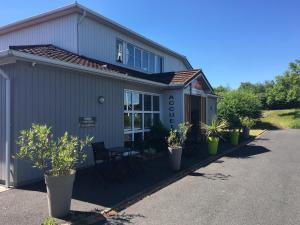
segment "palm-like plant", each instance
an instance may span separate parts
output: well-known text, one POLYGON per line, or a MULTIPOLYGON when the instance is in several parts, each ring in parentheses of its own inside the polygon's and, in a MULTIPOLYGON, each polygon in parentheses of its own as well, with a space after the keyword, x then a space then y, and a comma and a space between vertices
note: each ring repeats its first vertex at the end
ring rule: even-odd
POLYGON ((223 120, 218 120, 214 119, 211 123, 209 126, 209 124, 201 123, 201 126, 203 130, 204 128, 207 137, 219 137, 223 139, 221 134, 223 130, 227 128, 228 126, 227 122, 223 120))

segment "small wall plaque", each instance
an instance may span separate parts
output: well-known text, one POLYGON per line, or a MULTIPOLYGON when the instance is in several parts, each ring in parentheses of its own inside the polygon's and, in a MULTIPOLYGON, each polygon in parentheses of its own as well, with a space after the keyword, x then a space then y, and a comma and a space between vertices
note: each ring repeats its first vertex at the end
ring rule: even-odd
POLYGON ((91 127, 95 127, 96 123, 96 117, 79 117, 79 124, 81 128, 91 127))

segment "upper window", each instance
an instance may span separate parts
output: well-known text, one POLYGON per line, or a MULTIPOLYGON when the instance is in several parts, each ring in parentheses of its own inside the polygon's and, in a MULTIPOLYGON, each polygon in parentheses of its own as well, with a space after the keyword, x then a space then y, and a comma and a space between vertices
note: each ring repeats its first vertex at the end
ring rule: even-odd
POLYGON ((117 40, 116 43, 116 61, 122 63, 123 63, 123 42, 119 40, 117 40))
POLYGON ((142 58, 141 59, 142 55, 141 57, 142 51, 140 49, 136 48, 135 49, 135 57, 134 55, 135 59, 134 62, 135 60, 135 68, 141 69, 139 68, 141 68, 142 58))
POLYGON ((124 64, 129 67, 134 68, 145 71, 151 73, 159 73, 163 72, 163 57, 160 56, 148 51, 144 50, 124 41, 117 39, 116 44, 116 61, 120 63, 124 64))
POLYGON ((146 71, 148 71, 149 56, 149 53, 145 51, 143 51, 142 61, 143 61, 142 69, 146 71))
POLYGON ((126 47, 126 62, 125 64, 130 67, 133 67, 134 65, 134 46, 130 44, 127 44, 126 47))

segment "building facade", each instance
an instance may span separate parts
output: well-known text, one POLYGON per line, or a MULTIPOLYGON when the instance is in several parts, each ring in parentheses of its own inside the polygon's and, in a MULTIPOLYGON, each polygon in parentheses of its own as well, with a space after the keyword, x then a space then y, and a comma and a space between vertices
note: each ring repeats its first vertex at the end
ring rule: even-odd
MULTIPOLYGON (((55 135, 61 135, 66 131, 73 135, 84 136, 89 135, 94 137, 94 141, 104 141, 107 147, 122 146, 126 140, 146 139, 151 125, 160 120, 168 128, 176 128, 179 122, 188 121, 194 124, 201 122, 210 122, 216 114, 216 97, 206 77, 200 69, 193 69, 185 57, 146 38, 78 4, 75 4, 49 12, 0 28, 0 181, 7 181, 16 186, 39 179, 42 175, 40 171, 31 168, 28 163, 11 157, 17 150, 16 141, 20 130, 29 128, 33 122, 50 125, 55 135)), ((91 149, 87 149, 88 159, 85 166, 92 165, 93 160, 91 149)))

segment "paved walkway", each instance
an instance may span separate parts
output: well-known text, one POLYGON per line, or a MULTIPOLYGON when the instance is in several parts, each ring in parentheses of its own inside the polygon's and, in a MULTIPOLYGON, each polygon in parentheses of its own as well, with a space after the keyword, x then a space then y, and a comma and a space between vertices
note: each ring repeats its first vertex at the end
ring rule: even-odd
POLYGON ((118 217, 110 221, 110 224, 119 224, 158 225, 162 224, 167 225, 240 225, 293 225, 300 224, 300 130, 281 130, 267 132, 255 142, 226 157, 222 158, 216 162, 195 172, 175 183, 144 199, 128 208, 118 217))

